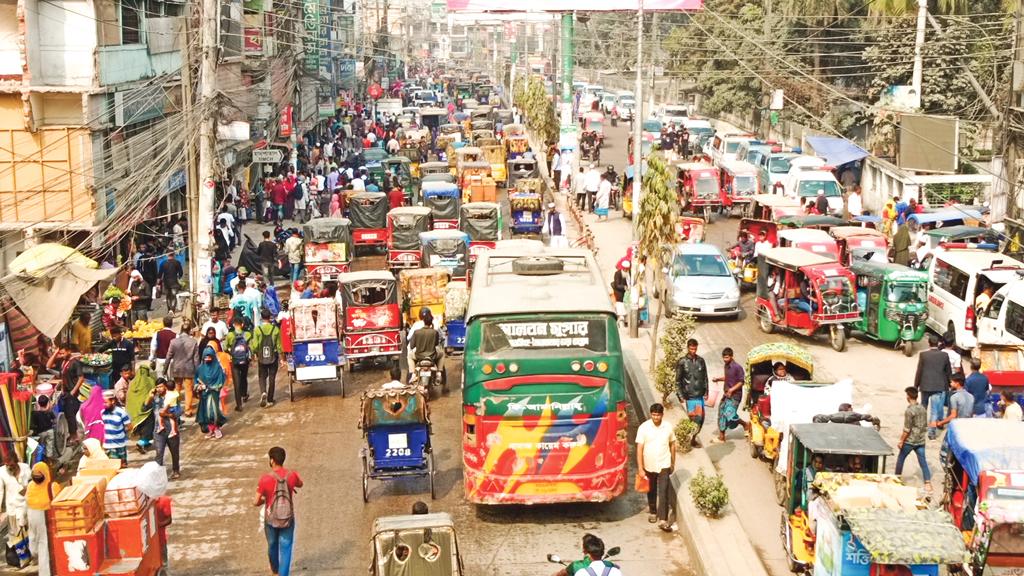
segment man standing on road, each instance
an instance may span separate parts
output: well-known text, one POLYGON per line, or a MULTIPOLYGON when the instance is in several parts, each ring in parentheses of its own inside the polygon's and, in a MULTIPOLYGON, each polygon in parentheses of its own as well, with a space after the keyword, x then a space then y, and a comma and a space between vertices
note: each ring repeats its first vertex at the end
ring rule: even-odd
POLYGON ((697 354, 698 346, 697 340, 690 338, 687 343, 687 354, 680 359, 676 366, 676 378, 677 396, 686 409, 689 418, 697 424, 697 432, 694 436, 692 442, 693 447, 700 447, 698 436, 704 422, 704 402, 708 392, 708 372, 704 359, 697 354))
POLYGON ((225 348, 229 353, 231 360, 232 376, 231 380, 234 387, 234 395, 236 406, 235 411, 242 412, 244 402, 248 401, 248 378, 249 368, 252 357, 252 343, 253 337, 252 333, 244 329, 245 322, 241 316, 236 316, 233 320, 233 330, 226 335, 225 342, 225 348))
POLYGON ((903 431, 898 444, 899 452, 895 468, 895 473, 898 477, 902 474, 904 462, 908 455, 912 452, 916 454, 924 481, 925 491, 932 492, 931 476, 926 457, 926 432, 928 428, 928 417, 926 409, 918 402, 919 393, 917 388, 908 386, 905 390, 908 405, 905 411, 905 418, 903 431))
POLYGON ((970 367, 970 373, 965 380, 965 388, 972 396, 974 400, 973 411, 973 417, 980 418, 991 418, 993 414, 992 404, 988 400, 991 390, 991 386, 988 377, 981 373, 981 360, 978 358, 971 358, 969 363, 970 367))
POLYGON ((937 436, 937 431, 930 425, 943 418, 946 394, 952 373, 948 356, 938 348, 939 344, 939 337, 933 334, 929 336, 929 349, 920 353, 915 377, 914 386, 921 392, 921 403, 928 412, 929 427, 928 437, 934 440, 937 436))
POLYGON ((177 335, 172 329, 173 321, 173 317, 169 315, 163 318, 163 328, 155 333, 151 341, 150 347, 151 351, 149 360, 153 365, 154 371, 157 377, 166 377, 166 372, 167 356, 171 342, 175 339, 177 335))
POLYGON ((568 242, 565 233, 566 227, 563 215, 558 211, 554 202, 548 204, 548 210, 543 227, 542 232, 548 234, 549 238, 549 246, 553 248, 563 248, 568 246, 568 242))
POLYGON ((588 205, 590 211, 594 212, 594 200, 600 187, 601 181, 601 173, 596 169, 596 164, 591 163, 587 171, 584 175, 583 183, 586 199, 586 205, 580 208, 586 210, 588 205))
POLYGON ((278 367, 282 357, 282 346, 280 329, 271 322, 271 311, 265 308, 261 312, 263 323, 255 329, 253 337, 253 347, 257 355, 258 363, 258 379, 261 392, 260 407, 274 406, 274 396, 278 367))
POLYGON ((725 434, 728 429, 742 426, 746 431, 750 425, 739 418, 738 412, 743 393, 744 369, 733 360, 734 352, 729 346, 723 349, 722 356, 724 367, 724 376, 714 378, 714 382, 723 382, 723 395, 718 412, 718 425, 719 433, 718 438, 720 442, 725 442, 725 434))
POLYGON ((167 258, 160 268, 159 275, 159 284, 163 291, 168 312, 174 312, 176 309, 176 296, 180 289, 180 281, 183 276, 183 268, 181 264, 177 259, 174 250, 167 251, 167 258))
POLYGON ((651 524, 657 522, 662 531, 672 531, 668 521, 670 477, 675 465, 676 444, 675 435, 671 426, 663 421, 664 407, 659 403, 655 403, 650 406, 650 419, 644 422, 638 427, 636 437, 638 470, 647 475, 649 485, 647 496, 649 513, 648 520, 651 524))
POLYGON ((286 453, 283 448, 275 446, 268 451, 271 472, 263 475, 258 481, 257 494, 253 506, 265 506, 264 528, 268 544, 268 556, 272 574, 279 576, 289 576, 294 539, 295 513, 293 498, 296 490, 303 487, 303 482, 298 473, 284 468, 286 453))
POLYGON ((954 374, 950 380, 950 384, 952 392, 949 398, 949 414, 944 418, 935 422, 930 422, 928 427, 935 428, 941 428, 953 420, 961 418, 973 418, 974 400, 970 393, 964 387, 964 377, 959 374, 954 374))
POLYGON ((114 327, 110 329, 112 340, 98 350, 101 352, 108 352, 111 356, 111 374, 115 375, 119 375, 122 367, 129 365, 133 367, 135 355, 135 347, 132 341, 123 337, 123 330, 119 327, 114 327))
POLYGON ((303 253, 303 241, 298 230, 294 229, 289 237, 285 242, 285 249, 287 253, 288 260, 292 268, 291 277, 292 282, 298 280, 301 273, 303 253))
POLYGON ((557 148, 554 148, 552 153, 550 163, 551 174, 557 190, 561 181, 561 166, 560 161, 561 157, 557 148))
POLYGON ((269 284, 273 284, 273 277, 276 266, 277 254, 277 244, 271 240, 271 231, 264 231, 262 234, 263 239, 257 247, 257 256, 263 272, 264 277, 269 284))

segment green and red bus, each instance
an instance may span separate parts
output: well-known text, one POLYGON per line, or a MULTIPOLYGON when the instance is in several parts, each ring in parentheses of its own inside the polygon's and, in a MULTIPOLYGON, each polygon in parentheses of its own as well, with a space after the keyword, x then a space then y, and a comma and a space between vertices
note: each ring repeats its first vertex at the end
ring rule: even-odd
POLYGON ((478 256, 466 318, 467 330, 463 378, 463 457, 466 499, 477 504, 527 504, 610 501, 623 493, 626 485, 628 416, 622 357, 614 307, 592 253, 577 249, 554 250, 498 249, 478 256))

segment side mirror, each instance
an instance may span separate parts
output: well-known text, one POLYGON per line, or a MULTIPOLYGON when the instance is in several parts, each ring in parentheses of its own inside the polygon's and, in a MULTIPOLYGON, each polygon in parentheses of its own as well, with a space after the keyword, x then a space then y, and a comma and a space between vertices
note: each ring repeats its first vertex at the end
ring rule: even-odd
POLYGON ((616 546, 617 547, 613 547, 606 552, 606 557, 611 557, 619 555, 621 551, 620 547, 616 546))
POLYGON ((552 563, 561 563, 561 560, 559 556, 555 554, 547 554, 547 560, 552 563))

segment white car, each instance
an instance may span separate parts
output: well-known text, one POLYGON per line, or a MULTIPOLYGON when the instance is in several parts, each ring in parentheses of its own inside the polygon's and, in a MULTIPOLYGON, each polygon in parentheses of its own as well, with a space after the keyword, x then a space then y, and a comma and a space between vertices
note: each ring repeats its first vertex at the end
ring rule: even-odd
POLYGON ((668 261, 666 271, 666 304, 675 312, 683 312, 697 316, 724 316, 736 318, 740 312, 740 290, 736 279, 731 272, 721 251, 715 245, 702 243, 682 243, 673 247, 671 257, 668 261))
POLYGON ((688 108, 686 106, 676 105, 664 105, 659 117, 662 122, 666 124, 673 124, 677 126, 683 126, 687 120, 689 116, 688 108))
POLYGON ((601 95, 600 106, 602 112, 607 115, 610 115, 612 111, 616 106, 618 101, 618 97, 614 94, 609 93, 605 93, 601 95))
POLYGON ((809 200, 817 197, 819 191, 823 191, 828 203, 829 213, 841 216, 844 208, 844 201, 841 186, 833 173, 825 169, 795 169, 790 173, 790 177, 785 186, 784 195, 798 198, 803 205, 809 200))
POLYGON ((636 103, 632 96, 627 97, 620 97, 616 107, 618 111, 620 119, 627 121, 632 120, 635 114, 636 107, 636 103))

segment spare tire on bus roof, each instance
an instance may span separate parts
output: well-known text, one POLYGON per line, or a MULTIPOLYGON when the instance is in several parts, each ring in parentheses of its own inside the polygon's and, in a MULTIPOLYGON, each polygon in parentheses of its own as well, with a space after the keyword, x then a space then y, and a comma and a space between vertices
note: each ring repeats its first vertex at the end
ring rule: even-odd
POLYGON ((515 259, 512 264, 513 272, 518 275, 550 275, 563 273, 564 267, 564 263, 560 259, 548 256, 524 256, 515 259))

